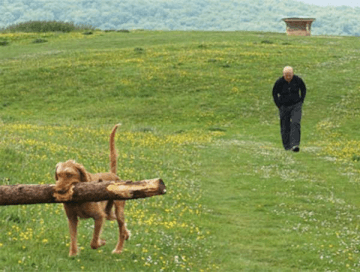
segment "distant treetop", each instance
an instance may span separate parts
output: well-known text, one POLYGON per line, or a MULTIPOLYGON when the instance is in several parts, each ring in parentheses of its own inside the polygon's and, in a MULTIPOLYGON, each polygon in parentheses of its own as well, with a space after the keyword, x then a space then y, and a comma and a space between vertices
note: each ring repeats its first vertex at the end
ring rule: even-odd
MULTIPOLYGON (((360 36, 360 8, 353 8, 344 6, 338 7, 323 7, 310 5, 294 0, 194 0, 115 0, 109 1, 97 0, 87 1, 83 0, 75 1, 69 0, 55 1, 33 0, 2 0, 0 7, 0 30, 15 25, 18 29, 20 23, 32 21, 53 22, 53 25, 40 26, 36 28, 42 31, 58 27, 55 22, 71 22, 69 28, 83 25, 104 30, 135 29, 164 30, 211 30, 234 31, 239 30, 281 32, 285 33, 286 28, 281 19, 287 17, 299 17, 304 16, 317 19, 312 26, 312 35, 347 35, 360 36)), ((59 31, 68 31, 66 26, 59 31)))

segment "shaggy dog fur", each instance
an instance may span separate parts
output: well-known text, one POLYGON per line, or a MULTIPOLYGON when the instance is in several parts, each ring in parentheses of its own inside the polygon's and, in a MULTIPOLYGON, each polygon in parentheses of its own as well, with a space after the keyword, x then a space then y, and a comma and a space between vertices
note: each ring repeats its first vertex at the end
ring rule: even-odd
MULTIPOLYGON (((95 222, 95 226, 93 236, 91 243, 91 248, 96 249, 106 244, 106 241, 100 238, 102 226, 105 218, 109 220, 116 219, 119 227, 119 240, 113 252, 119 254, 122 252, 124 241, 129 238, 130 233, 126 228, 124 212, 125 201, 103 201, 99 202, 75 203, 64 203, 64 208, 68 219, 71 242, 70 247, 69 256, 77 255, 78 251, 77 242, 77 232, 78 218, 93 218, 95 222), (115 213, 111 209, 115 205, 115 213)), ((116 164, 117 157, 114 142, 115 134, 118 124, 112 130, 110 137, 110 173, 100 173, 92 174, 86 171, 84 166, 72 160, 69 160, 63 163, 58 163, 56 167, 55 176, 56 183, 54 196, 59 201, 70 201, 73 193, 73 185, 79 182, 88 182, 101 180, 106 181, 113 181, 120 180, 116 173, 117 169, 116 164)))

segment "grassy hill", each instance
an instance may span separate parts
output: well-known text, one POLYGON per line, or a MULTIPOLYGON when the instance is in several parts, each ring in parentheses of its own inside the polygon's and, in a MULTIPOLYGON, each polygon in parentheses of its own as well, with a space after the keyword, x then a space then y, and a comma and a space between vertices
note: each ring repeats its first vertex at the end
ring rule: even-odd
POLYGON ((360 136, 358 132, 360 103, 358 74, 360 54, 357 37, 289 37, 283 34, 256 32, 170 32, 136 31, 128 33, 95 31, 91 36, 80 33, 30 33, 0 34, 0 40, 8 42, 0 47, 0 179, 2 184, 31 183, 53 183, 54 168, 57 162, 72 158, 81 163, 91 172, 108 171, 108 134, 115 123, 123 123, 116 141, 119 157, 119 176, 124 179, 136 180, 161 177, 168 188, 168 195, 127 202, 126 219, 133 236, 125 245, 125 250, 121 256, 110 255, 117 238, 117 225, 106 221, 103 234, 108 244, 99 250, 91 250, 89 246, 93 221, 80 221, 79 235, 80 257, 67 258, 69 238, 66 219, 61 205, 41 205, 1 207, 0 212, 0 270, 9 271, 123 271, 356 271, 360 265, 360 241, 359 228, 360 136), (271 96, 272 87, 285 65, 291 65, 307 84, 308 92, 303 111, 301 152, 296 154, 283 151, 280 138, 278 113, 271 96))

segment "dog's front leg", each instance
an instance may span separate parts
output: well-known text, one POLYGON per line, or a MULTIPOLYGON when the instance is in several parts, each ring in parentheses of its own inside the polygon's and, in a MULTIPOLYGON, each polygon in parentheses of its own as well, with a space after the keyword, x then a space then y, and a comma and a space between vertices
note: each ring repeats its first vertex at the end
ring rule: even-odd
POLYGON ((77 255, 78 251, 77 242, 77 230, 78 220, 77 215, 75 211, 75 208, 69 204, 64 204, 65 211, 68 219, 69 230, 70 236, 70 245, 69 256, 73 256, 77 255))
POLYGON ((70 237, 71 241, 70 243, 70 247, 69 256, 73 256, 77 255, 78 251, 77 242, 77 230, 78 220, 76 216, 75 217, 69 218, 68 218, 70 237))

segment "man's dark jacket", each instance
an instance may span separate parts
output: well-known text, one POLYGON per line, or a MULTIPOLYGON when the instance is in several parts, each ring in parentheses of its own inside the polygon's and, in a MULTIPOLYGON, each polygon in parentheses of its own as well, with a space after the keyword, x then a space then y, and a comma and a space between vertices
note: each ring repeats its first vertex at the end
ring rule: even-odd
POLYGON ((277 107, 279 108, 282 106, 290 106, 295 104, 299 102, 304 102, 304 101, 306 94, 306 87, 302 79, 298 76, 294 75, 290 83, 287 82, 284 78, 285 77, 280 77, 276 82, 273 88, 273 95, 274 101, 277 107), (300 96, 299 91, 300 89, 301 94, 300 96))

